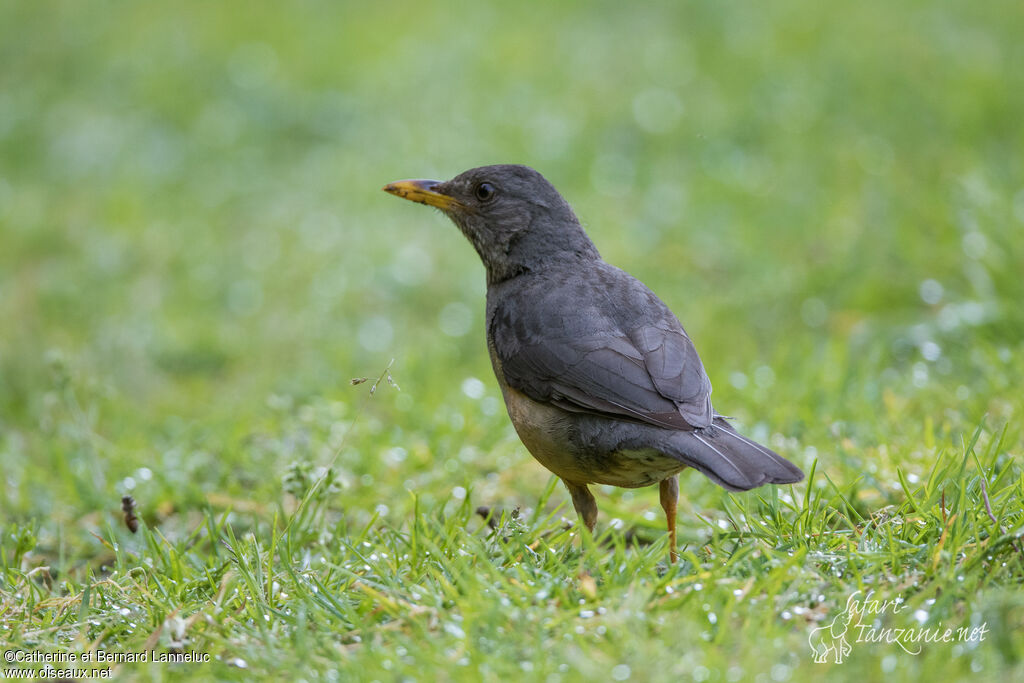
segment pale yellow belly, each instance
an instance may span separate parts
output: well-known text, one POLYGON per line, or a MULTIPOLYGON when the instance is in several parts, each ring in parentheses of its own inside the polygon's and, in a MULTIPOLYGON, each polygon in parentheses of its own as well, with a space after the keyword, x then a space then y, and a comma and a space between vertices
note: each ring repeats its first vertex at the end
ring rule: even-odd
POLYGON ((586 419, 579 413, 569 413, 551 405, 535 401, 507 385, 492 341, 488 339, 488 345, 493 368, 504 398, 509 415, 521 440, 534 458, 550 471, 570 484, 583 485, 592 483, 634 488, 655 484, 681 471, 685 466, 677 460, 652 449, 634 449, 608 453, 581 452, 573 450, 570 425, 577 420, 586 419))
POLYGON ((581 418, 578 414, 568 413, 556 407, 534 401, 523 394, 506 386, 503 391, 509 415, 520 438, 534 458, 546 468, 567 482, 580 485, 593 483, 633 488, 655 484, 685 468, 676 460, 653 449, 629 450, 600 454, 576 453, 570 448, 569 421, 581 418))

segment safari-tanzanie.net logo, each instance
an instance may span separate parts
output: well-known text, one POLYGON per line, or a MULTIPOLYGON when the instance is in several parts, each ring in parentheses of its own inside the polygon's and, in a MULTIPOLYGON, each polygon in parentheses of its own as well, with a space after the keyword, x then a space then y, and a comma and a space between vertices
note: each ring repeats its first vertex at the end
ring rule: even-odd
POLYGON ((971 627, 946 627, 942 623, 929 627, 922 626, 928 615, 921 609, 911 614, 902 596, 891 599, 881 600, 872 598, 873 592, 863 595, 859 590, 848 597, 845 609, 829 622, 810 631, 808 641, 816 663, 824 663, 831 660, 840 665, 851 652, 854 644, 865 643, 897 646, 910 655, 918 655, 926 643, 954 643, 961 642, 978 643, 984 640, 988 633, 987 622, 971 627), (917 621, 915 626, 888 625, 890 621, 898 622, 905 621, 917 621), (893 615, 888 620, 885 615, 893 615))

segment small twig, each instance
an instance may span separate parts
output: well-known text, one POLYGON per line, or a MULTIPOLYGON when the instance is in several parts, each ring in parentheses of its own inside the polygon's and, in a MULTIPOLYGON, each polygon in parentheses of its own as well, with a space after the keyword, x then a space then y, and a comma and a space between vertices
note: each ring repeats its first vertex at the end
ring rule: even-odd
MULTIPOLYGON (((1002 526, 994 515, 992 511, 987 491, 986 481, 983 475, 980 480, 981 484, 981 489, 984 505, 988 516, 996 526, 997 530, 1001 533, 1003 533, 1002 526)), ((1009 544, 1019 553, 1023 553, 1020 546, 1015 541, 1011 539, 1009 544)))
MULTIPOLYGON (((390 372, 390 369, 395 361, 393 357, 382 373, 371 386, 369 394, 372 396, 375 392, 378 386, 382 381, 386 381, 392 387, 400 391, 400 387, 394 380, 390 372)), ((350 380, 350 385, 358 385, 367 382, 371 378, 365 377, 357 377, 350 380)))
MULTIPOLYGON (((332 470, 355 424, 373 396, 379 384, 383 381, 398 390, 401 390, 389 372, 395 361, 393 357, 373 383, 367 396, 358 407, 341 438, 331 457, 329 462, 322 475, 316 479, 306 492, 296 508, 296 513, 306 505, 323 483, 332 470)), ((289 517, 283 533, 287 533, 291 528, 292 524, 296 518, 295 513, 289 517)), ((369 378, 357 377, 349 381, 353 386, 369 381, 369 378)))
POLYGON ((984 505, 988 516, 997 526, 1001 530, 999 523, 997 519, 992 512, 988 495, 986 483, 983 476, 980 480, 984 505))

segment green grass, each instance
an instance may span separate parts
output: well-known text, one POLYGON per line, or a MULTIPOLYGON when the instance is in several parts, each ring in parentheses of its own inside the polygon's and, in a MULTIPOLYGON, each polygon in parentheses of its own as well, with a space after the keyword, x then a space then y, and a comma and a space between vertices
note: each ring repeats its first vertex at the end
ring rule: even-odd
POLYGON ((1010 680, 1024 675, 1024 469, 1024 283, 1024 128, 1023 13, 1015 2, 867 3, 839 7, 792 1, 754 6, 714 2, 516 4, 512 7, 310 3, 7 3, 0 6, 0 551, 0 652, 208 653, 210 663, 124 664, 116 672, 133 679, 520 680, 1010 680), (579 537, 566 492, 525 452, 508 423, 482 341, 483 271, 473 251, 444 217, 380 193, 383 183, 404 177, 449 177, 475 164, 525 162, 544 172, 574 205, 604 257, 646 281, 680 316, 703 355, 719 409, 810 473, 801 485, 731 495, 691 472, 680 481, 681 562, 669 567, 657 491, 598 488, 598 537, 579 537), (815 664, 807 639, 813 628, 830 623, 856 592, 906 606, 877 617, 881 628, 987 628, 981 643, 928 643, 914 656, 894 644, 855 642, 845 663, 815 664), (142 529, 132 535, 119 508, 123 494, 135 496, 142 529), (474 510, 497 509, 493 530, 474 510))

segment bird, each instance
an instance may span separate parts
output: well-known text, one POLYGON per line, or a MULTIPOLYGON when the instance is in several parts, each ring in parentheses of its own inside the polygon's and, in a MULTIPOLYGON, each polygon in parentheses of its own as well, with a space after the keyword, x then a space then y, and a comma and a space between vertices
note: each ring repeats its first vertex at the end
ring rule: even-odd
POLYGON ((503 164, 472 168, 447 181, 401 180, 386 184, 384 192, 439 209, 451 219, 476 250, 486 270, 486 337, 491 363, 512 424, 525 447, 539 463, 561 479, 583 524, 593 534, 598 510, 590 485, 636 488, 658 484, 669 540, 669 562, 676 562, 678 472, 691 467, 729 491, 745 491, 767 484, 791 484, 803 479, 803 471, 777 453, 738 432, 711 404, 712 386, 693 342, 669 307, 638 279, 603 260, 568 202, 541 173, 525 165, 503 164))

